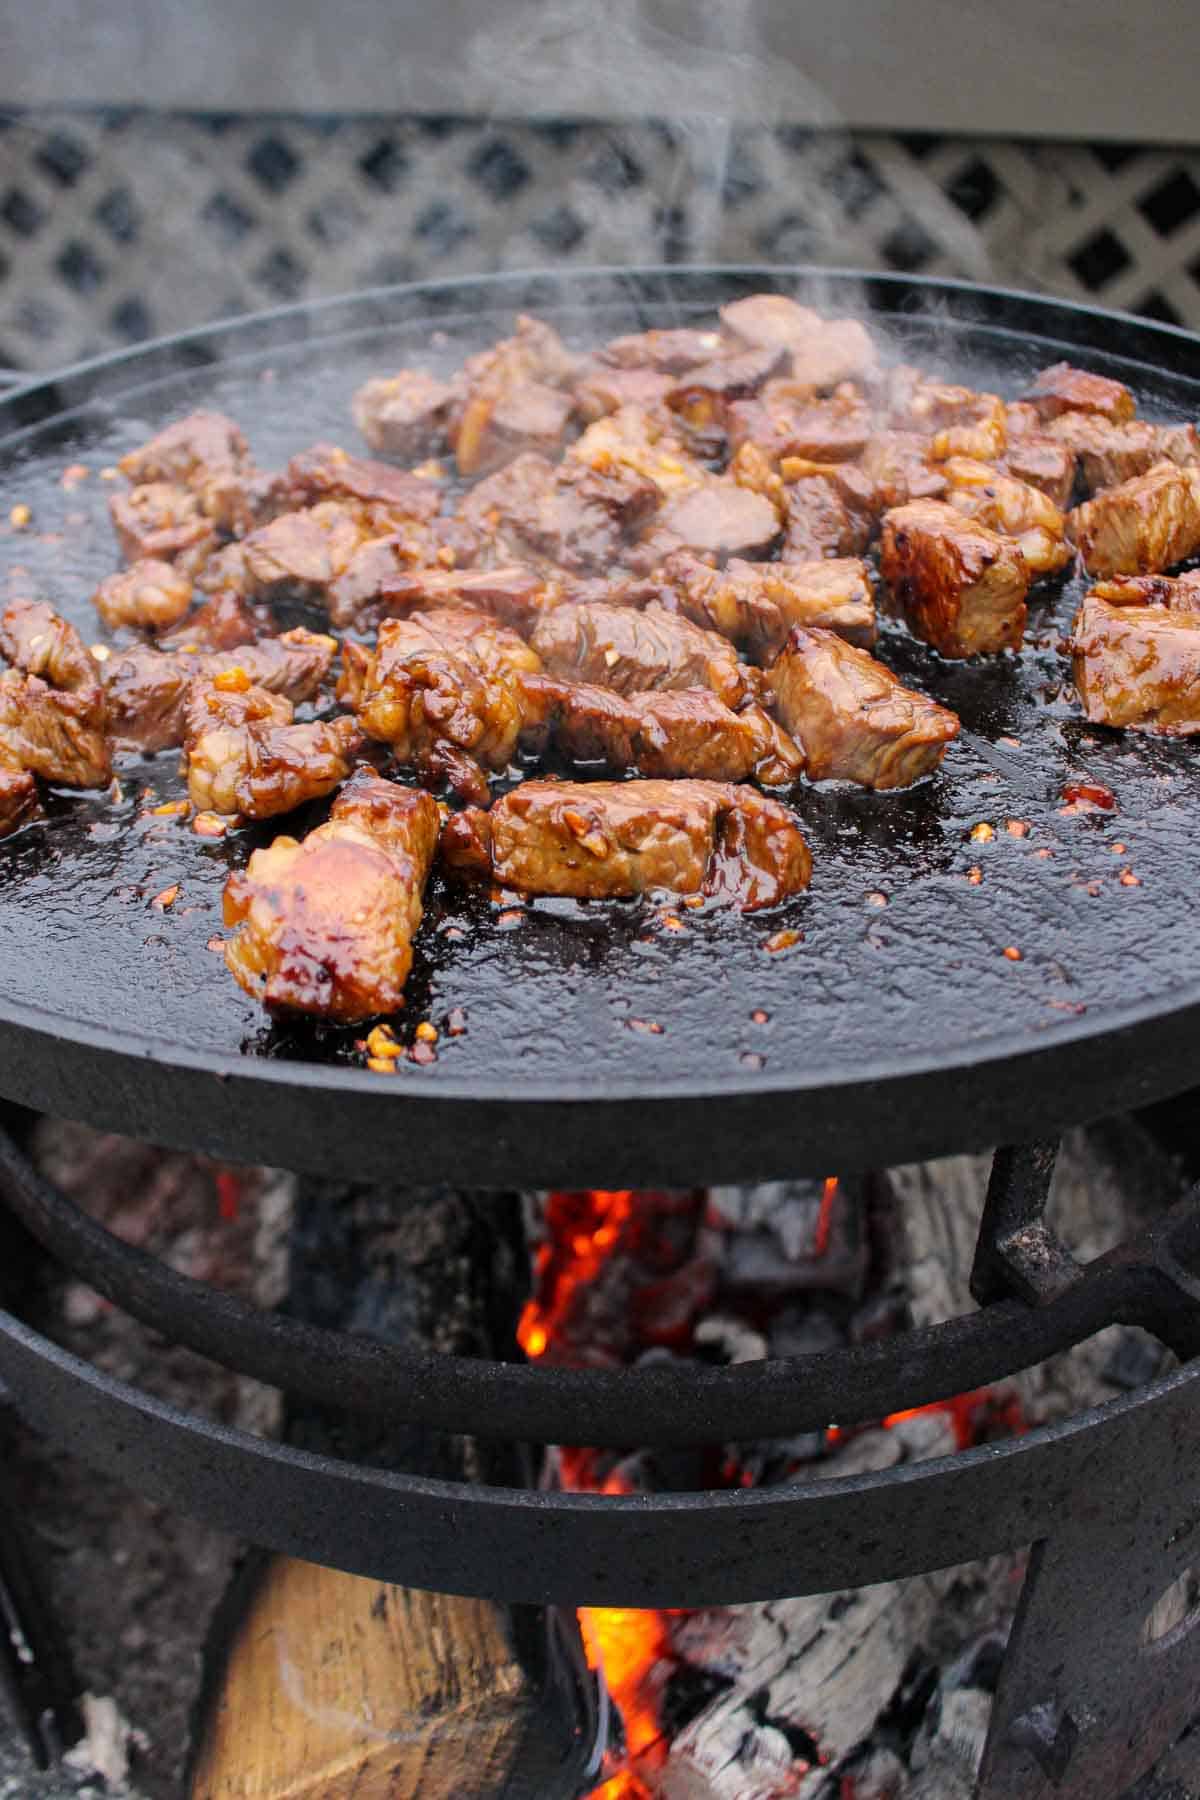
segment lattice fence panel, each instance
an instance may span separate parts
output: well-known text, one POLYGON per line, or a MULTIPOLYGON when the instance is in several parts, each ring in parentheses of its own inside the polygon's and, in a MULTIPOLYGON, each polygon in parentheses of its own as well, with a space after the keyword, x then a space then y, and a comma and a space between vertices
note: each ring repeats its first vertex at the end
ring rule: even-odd
POLYGON ((1082 296, 1200 328, 1200 153, 766 129, 482 121, 463 119, 237 119, 69 113, 0 120, 0 361, 32 368, 57 367, 91 352, 244 310, 417 277, 539 265, 712 260, 806 261, 951 275, 1082 296))

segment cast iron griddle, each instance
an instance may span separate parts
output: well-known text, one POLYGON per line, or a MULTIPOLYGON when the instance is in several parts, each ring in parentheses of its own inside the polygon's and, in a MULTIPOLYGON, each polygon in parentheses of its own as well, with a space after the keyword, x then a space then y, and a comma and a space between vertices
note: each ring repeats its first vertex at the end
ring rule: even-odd
MULTIPOLYGON (((1200 744, 1109 733, 1085 725, 1060 693, 1068 666, 1058 650, 1080 590, 1073 580, 1035 601, 1023 655, 952 665, 890 626, 880 652, 897 671, 959 711, 966 731, 933 781, 901 795, 801 786, 793 797, 815 853, 812 891, 770 916, 628 903, 540 902, 496 916, 485 898, 433 886, 399 1033, 461 1009, 467 1030, 441 1039, 437 1063, 384 1077, 363 1069, 355 1033, 269 1020, 233 983, 213 947, 225 874, 280 827, 267 825, 212 843, 151 808, 182 793, 175 752, 122 767, 123 798, 52 796, 47 817, 0 847, 0 1089, 10 1098, 144 1136, 239 1158, 410 1182, 672 1184, 844 1169, 1029 1137, 1183 1088, 1200 1078, 1200 744), (1118 801, 1112 813, 1064 814, 1063 789, 1079 779, 1106 784, 1118 801), (771 953, 766 941, 788 927, 803 935, 791 949, 771 953), (162 911, 153 898, 178 883, 179 899, 162 911), (993 842, 971 840, 979 821, 995 827, 993 842)), ((1131 383, 1148 417, 1200 417, 1200 357, 1190 336, 1108 314, 950 284, 774 270, 678 271, 499 278, 396 290, 236 323, 91 364, 0 403, 4 506, 28 502, 35 526, 1 540, 8 591, 44 594, 94 641, 101 635, 89 594, 116 562, 101 469, 166 422, 201 404, 233 414, 265 467, 320 438, 357 445, 348 402, 364 377, 411 362, 448 368, 509 330, 518 309, 543 313, 575 344, 711 313, 722 300, 766 286, 806 294, 833 311, 868 307, 901 354, 955 379, 1015 396, 1035 369, 1064 355, 1131 383), (77 461, 93 473, 69 490, 60 476, 77 461)))

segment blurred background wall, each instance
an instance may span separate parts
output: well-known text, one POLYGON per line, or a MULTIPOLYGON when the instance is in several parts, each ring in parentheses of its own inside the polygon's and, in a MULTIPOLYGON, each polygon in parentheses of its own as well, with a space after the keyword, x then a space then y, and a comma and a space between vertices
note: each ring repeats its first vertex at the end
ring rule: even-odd
POLYGON ((253 10, 168 0, 51 0, 8 17, 0 85, 0 362, 33 370, 235 312, 391 281, 518 266, 705 260, 795 262, 901 269, 1049 290, 1200 327, 1200 159, 1190 80, 1200 46, 1200 9, 1162 3, 1138 19, 1108 0, 1050 8, 1022 0, 1001 9, 923 0, 892 8, 864 0, 824 9, 784 0, 611 0, 607 7, 574 0, 446 0, 434 9, 358 0, 320 9, 304 0, 264 0, 253 10))

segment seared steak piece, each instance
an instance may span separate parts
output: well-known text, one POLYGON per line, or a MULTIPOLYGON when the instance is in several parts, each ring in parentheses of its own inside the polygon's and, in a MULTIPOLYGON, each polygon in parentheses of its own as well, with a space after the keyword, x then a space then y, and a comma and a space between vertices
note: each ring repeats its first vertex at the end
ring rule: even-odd
POLYGON ((596 362, 588 367, 575 383, 576 409, 586 421, 594 422, 627 406, 652 411, 663 406, 667 394, 675 384, 676 377, 670 373, 645 367, 619 368, 596 362))
POLYGON ((825 558, 857 557, 866 549, 872 534, 874 490, 865 484, 855 503, 848 503, 846 486, 833 475, 804 475, 784 488, 785 532, 782 555, 786 561, 801 562, 825 558))
POLYGON ((455 384, 456 391, 450 407, 448 433, 461 476, 481 475, 525 451, 556 453, 575 406, 569 389, 578 361, 568 352, 552 326, 522 314, 513 337, 468 360, 455 384))
POLYGON ((181 621, 177 628, 159 639, 160 649, 225 650, 257 642, 262 638, 276 634, 278 628, 268 608, 252 604, 239 593, 231 589, 223 589, 204 601, 192 614, 181 621))
POLYGON ((841 779, 879 790, 905 787, 937 767, 960 728, 958 717, 926 696, 906 687, 874 657, 824 628, 798 626, 766 676, 779 718, 803 749, 811 780, 841 779))
POLYGON ((349 644, 344 647, 344 671, 338 687, 338 698, 354 708, 367 735, 390 745, 399 761, 415 764, 428 779, 448 778, 458 791, 477 797, 487 794, 482 769, 503 770, 515 756, 524 711, 517 672, 540 670, 540 659, 521 638, 487 616, 461 608, 383 621, 374 653, 349 644))
POLYGON ((1100 493, 1069 514, 1069 527, 1085 567, 1090 575, 1140 574, 1161 572, 1200 550, 1200 465, 1183 467, 1164 461, 1142 475, 1100 493))
POLYGON ((1200 615, 1167 610, 1159 606, 1113 606, 1093 593, 1086 596, 1074 620, 1072 638, 1074 682, 1086 717, 1094 723, 1171 735, 1200 734, 1200 615))
POLYGON ((1062 511, 1069 506, 1074 489, 1078 459, 1074 449, 1046 433, 1036 432, 1014 435, 1011 424, 1014 407, 1007 408, 1010 427, 1007 451, 997 466, 1005 472, 1040 490, 1062 511))
MULTIPOLYGON (((0 675, 0 763, 11 772, 21 769, 63 786, 86 788, 104 786, 111 777, 111 755, 107 739, 105 697, 97 668, 76 630, 45 602, 20 600, 11 603, 0 617, 0 650, 13 666, 0 675)), ((27 791, 25 783, 8 780, 9 807, 24 816, 29 808, 20 798, 27 791)))
POLYGON ((167 652, 140 645, 109 661, 104 670, 110 732, 118 744, 151 752, 182 743, 190 685, 197 677, 209 679, 241 670, 251 683, 296 702, 313 698, 329 670, 337 648, 336 639, 297 628, 274 638, 221 652, 167 652))
POLYGON ((119 467, 134 485, 175 484, 190 491, 200 512, 223 532, 239 536, 251 527, 263 486, 240 428, 224 414, 198 411, 166 427, 142 447, 121 457, 119 467))
POLYGON ((1043 421, 1050 421, 1065 413, 1093 414, 1115 422, 1133 419, 1137 406, 1130 390, 1121 382, 1079 369, 1064 362, 1047 367, 1039 373, 1025 399, 1043 421))
POLYGON ((493 536, 515 559, 537 557, 576 574, 608 571, 641 525, 657 510, 662 494, 653 481, 617 460, 597 467, 569 459, 556 467, 539 455, 520 456, 480 484, 464 502, 460 515, 482 534, 493 536))
POLYGON ((598 353, 599 360, 623 369, 649 369, 675 376, 709 361, 721 350, 721 337, 718 331, 685 328, 651 330, 614 339, 605 344, 598 353))
POLYGON ((720 309, 720 318, 725 329, 746 344, 757 347, 783 346, 791 351, 816 336, 825 322, 818 313, 786 296, 762 292, 727 304, 720 309))
POLYGON ((523 564, 512 564, 486 569, 399 569, 380 589, 378 598, 389 615, 400 617, 416 611, 427 612, 458 605, 475 614, 484 614, 524 635, 533 629, 542 611, 559 600, 558 590, 546 576, 523 564))
POLYGON ((680 552, 668 558, 661 569, 663 603, 744 648, 756 663, 768 664, 785 643, 794 624, 824 625, 849 641, 870 647, 877 637, 874 596, 867 564, 855 558, 755 563, 733 558, 722 572, 688 553, 680 552))
POLYGON ((729 403, 745 401, 758 392, 773 374, 777 373, 786 360, 785 349, 777 347, 753 348, 722 355, 681 374, 665 396, 665 405, 694 429, 703 430, 714 425, 722 428, 729 403))
POLYGON ((1154 606, 1181 613, 1200 613, 1200 570, 1191 570, 1178 577, 1161 575, 1139 576, 1118 575, 1095 583, 1089 591, 1089 597, 1093 596, 1116 606, 1154 606))
POLYGON ((642 611, 599 601, 560 606, 542 616, 529 641, 549 674, 598 684, 624 694, 656 689, 708 688, 735 711, 759 697, 755 675, 741 663, 728 640, 652 603, 642 611))
POLYGON ((968 458, 951 458, 943 465, 950 485, 945 500, 958 511, 1003 535, 1016 538, 1032 578, 1059 572, 1071 561, 1072 552, 1066 538, 1066 522, 1062 513, 1041 490, 991 466, 968 458))
POLYGON ((930 437, 917 432, 905 430, 889 430, 873 434, 862 453, 861 470, 874 486, 879 505, 885 509, 900 506, 919 499, 942 497, 946 491, 947 483, 944 471, 930 462, 930 437))
POLYGON ((1023 636, 1029 573, 1017 543, 965 518, 953 506, 923 499, 885 514, 880 567, 895 602, 916 635, 934 646, 944 656, 955 658, 1019 647, 1023 636))
POLYGON ((1200 435, 1193 424, 1158 425, 1135 419, 1116 423, 1094 414, 1071 412, 1057 417, 1048 428, 1053 437, 1077 457, 1087 486, 1093 490, 1116 486, 1147 472, 1160 462, 1169 461, 1184 465, 1200 461, 1200 435))
POLYGON ((927 378, 919 371, 904 368, 890 372, 889 422, 892 427, 928 437, 928 457, 937 462, 952 456, 967 456, 990 461, 1005 453, 1008 438, 1006 408, 999 396, 958 385, 938 382, 927 378))
POLYGON ((143 559, 178 561, 188 573, 194 573, 217 546, 218 536, 213 522, 204 512, 197 495, 177 483, 155 482, 134 487, 130 492, 114 494, 109 501, 109 508, 121 552, 127 563, 143 559))
POLYGON ((567 451, 565 462, 585 464, 600 474, 610 472, 616 464, 652 482, 663 496, 682 493, 704 481, 707 472, 688 453, 678 434, 678 422, 668 413, 657 414, 643 407, 627 405, 593 423, 567 451))
POLYGON ((38 813, 38 794, 36 781, 32 773, 23 767, 17 757, 0 738, 0 838, 5 838, 38 813))
POLYGON ((224 948, 226 965, 245 991, 271 1009, 303 1012, 348 1024, 394 1011, 401 1003, 441 819, 436 801, 424 791, 401 788, 362 768, 348 781, 333 804, 328 821, 300 841, 284 836, 252 854, 245 870, 230 875, 224 894, 224 922, 235 929, 224 948))
POLYGON ((700 484, 666 501, 639 547, 624 557, 628 567, 646 573, 673 550, 684 549, 723 560, 733 556, 757 558, 766 557, 780 535, 779 515, 769 499, 730 479, 709 476, 700 484))
POLYGON ((288 511, 324 500, 353 500, 384 507, 396 521, 427 521, 440 512, 442 495, 435 481, 396 468, 387 463, 356 457, 336 445, 318 444, 290 459, 279 493, 288 511))
POLYGON ((371 379, 355 393, 352 408, 356 425, 370 447, 405 462, 413 462, 446 448, 449 412, 455 393, 454 385, 418 370, 403 370, 393 376, 371 379))
POLYGON ((114 573, 103 580, 92 599, 105 625, 114 630, 127 627, 157 633, 166 631, 183 619, 191 603, 193 584, 188 576, 168 562, 142 558, 124 570, 114 573))
POLYGON ((757 400, 738 401, 727 407, 726 418, 730 447, 735 452, 748 442, 755 445, 773 468, 789 456, 830 463, 849 461, 861 456, 872 434, 871 410, 855 390, 840 391, 825 399, 814 399, 811 390, 792 382, 772 381, 757 400))
POLYGON ((878 362, 878 347, 865 327, 854 319, 822 320, 816 330, 792 347, 791 375, 798 384, 822 391, 829 390, 848 380, 866 381, 874 377, 878 362))
POLYGON ((774 905, 809 885, 812 856, 789 809, 751 788, 699 781, 634 781, 614 784, 529 781, 503 797, 488 813, 470 810, 448 819, 442 835, 442 854, 448 867, 527 894, 598 898, 629 897, 652 890, 712 895, 749 911, 774 905))
POLYGON ((791 785, 803 770, 804 760, 795 744, 759 706, 749 706, 735 714, 709 690, 651 691, 625 696, 598 685, 569 682, 537 673, 520 677, 523 717, 520 740, 525 747, 541 747, 550 742, 572 761, 604 763, 607 767, 649 777, 690 777, 719 781, 755 780, 767 787, 791 785))
POLYGON ((327 722, 293 723, 291 703, 284 698, 248 684, 243 692, 223 690, 210 682, 195 681, 187 703, 185 749, 189 797, 195 809, 259 819, 289 811, 307 801, 329 793, 349 776, 352 757, 362 744, 362 734, 354 721, 344 716, 327 722))

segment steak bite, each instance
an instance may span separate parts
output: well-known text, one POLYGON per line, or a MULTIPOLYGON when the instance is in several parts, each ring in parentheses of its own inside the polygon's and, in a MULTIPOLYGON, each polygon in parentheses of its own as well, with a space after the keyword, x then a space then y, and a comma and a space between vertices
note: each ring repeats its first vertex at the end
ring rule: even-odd
POLYGON ((123 456, 118 466, 136 487, 148 484, 175 484, 192 493, 200 512, 225 534, 240 535, 251 527, 263 485, 240 428, 224 414, 199 410, 166 427, 142 447, 123 456))
POLYGON ((797 626, 766 676, 779 718, 803 749, 811 780, 841 779, 879 790, 905 787, 937 767, 961 726, 956 715, 926 696, 908 688, 871 655, 824 628, 797 626))
POLYGON ((782 490, 785 526, 782 554, 786 561, 801 562, 819 559, 857 557, 867 548, 872 535, 875 489, 863 478, 857 489, 834 475, 805 474, 782 490))
POLYGON ((524 635, 533 629, 542 611, 557 602, 561 597, 555 584, 545 575, 524 564, 517 563, 486 569, 429 569, 401 568, 381 587, 378 598, 388 615, 401 617, 415 611, 426 612, 460 606, 469 613, 486 615, 524 635))
POLYGON ((370 447, 403 462, 413 462, 446 449, 449 413, 455 394, 454 385, 419 370, 402 370, 393 376, 369 379, 355 394, 351 405, 356 425, 370 447))
POLYGON ((727 407, 730 403, 744 401, 758 392, 786 361, 786 352, 780 345, 747 349, 720 356, 691 369, 680 375, 664 397, 666 407, 682 417, 692 429, 704 430, 713 425, 723 427, 727 407))
POLYGON ((421 919, 423 896, 436 848, 440 818, 437 803, 424 791, 401 788, 362 768, 346 784, 333 804, 328 821, 300 841, 284 836, 252 854, 245 870, 230 875, 223 898, 224 923, 235 930, 223 950, 227 967, 244 990, 268 1008, 310 1014, 349 1024, 398 1009, 412 961, 413 939, 421 919))
POLYGON ((536 674, 520 676, 522 707, 521 743, 525 748, 540 748, 552 742, 560 753, 577 762, 594 763, 648 777, 741 781, 753 779, 765 786, 789 786, 802 772, 805 760, 789 736, 757 705, 735 714, 709 690, 653 691, 624 696, 607 688, 536 674))
POLYGON ((189 577, 170 563, 153 559, 139 559, 127 568, 104 578, 92 599, 104 624, 111 629, 131 628, 156 633, 167 631, 185 617, 191 604, 193 585, 189 577))
POLYGON ((434 481, 378 461, 353 456, 338 446, 321 443, 291 458, 278 491, 288 511, 324 500, 352 500, 383 507, 397 522, 415 520, 427 521, 441 510, 441 492, 434 481))
POLYGON ((719 331, 685 328, 654 329, 609 340, 598 352, 598 360, 622 369, 647 369, 676 376, 710 361, 723 348, 719 331))
POLYGON ((761 292, 724 305, 720 310, 720 318, 725 329, 746 344, 753 347, 783 347, 791 351, 816 336, 824 322, 819 314, 785 295, 761 292))
POLYGON ((0 737, 0 839, 9 836, 36 815, 39 809, 37 784, 33 774, 23 767, 15 752, 0 737))
POLYGON ((878 363, 878 349, 869 332, 858 320, 847 319, 821 320, 816 329, 792 347, 791 370, 793 381, 824 392, 848 380, 867 381, 874 377, 878 363))
POLYGON ((190 801, 197 810, 260 819, 286 812, 339 786, 349 775, 352 757, 361 746, 362 734, 351 718, 295 724, 290 701, 249 684, 243 693, 222 691, 209 682, 193 682, 186 713, 185 763, 190 801))
POLYGON ((694 624, 717 632, 742 648, 757 663, 767 665, 785 643, 794 624, 827 626, 849 641, 870 647, 877 635, 874 596, 867 564, 857 559, 835 559, 760 564, 733 558, 722 572, 688 553, 680 552, 668 558, 662 568, 661 603, 690 619, 694 624))
POLYGON ((428 780, 449 779, 456 789, 474 797, 486 796, 487 784, 481 771, 505 769, 515 756, 524 711, 517 673, 540 670, 540 658, 522 639, 487 616, 463 608, 383 621, 373 653, 349 644, 344 649, 345 666, 337 696, 355 709, 362 727, 373 739, 389 744, 398 760, 415 765, 428 780))
POLYGON ((18 599, 0 615, 0 651, 13 666, 0 675, 0 763, 11 773, 6 782, 9 813, 24 818, 30 809, 27 784, 14 779, 21 769, 52 783, 79 788, 103 787, 111 778, 111 755, 107 738, 105 696, 96 665, 75 629, 45 602, 18 599))
POLYGON ((831 463, 849 461, 861 456, 872 434, 872 412, 855 389, 840 389, 826 399, 814 399, 811 390, 790 382, 772 381, 758 399, 733 402, 725 413, 730 446, 735 452, 747 443, 755 445, 774 468, 787 456, 831 463))
POLYGON ((914 632, 946 657, 955 658, 1019 647, 1023 639, 1029 572, 1018 544, 966 518, 952 506, 925 499, 891 511, 885 516, 880 566, 895 603, 914 632))
POLYGON ((668 500, 654 518, 652 527, 637 550, 625 556, 628 567, 644 573, 674 550, 683 549, 724 560, 732 556, 756 559, 766 557, 780 536, 780 521, 775 507, 768 498, 727 478, 708 476, 703 482, 668 500))
POLYGON ((1072 636, 1073 676, 1084 714, 1093 723, 1168 735, 1200 734, 1200 615, 1171 611, 1156 605, 1115 607, 1091 592, 1084 600, 1074 620, 1072 636))
POLYGON ((1040 490, 985 463, 966 458, 951 458, 943 465, 950 485, 945 500, 969 518, 1017 541, 1033 579, 1061 571, 1071 560, 1072 552, 1066 538, 1066 522, 1062 513, 1040 490))
POLYGON ((1181 613, 1200 613, 1200 570, 1190 570, 1178 577, 1161 575, 1141 576, 1118 575, 1095 583, 1089 591, 1089 597, 1095 597, 1117 606, 1154 606, 1181 613))
POLYGON ((1014 407, 1007 408, 1010 425, 1007 451, 997 465, 1000 469, 1040 490, 1062 511, 1069 506, 1074 489, 1078 459, 1073 448, 1049 435, 1039 432, 1014 435, 1010 426, 1014 407))
POLYGON ((599 684, 624 695, 645 691, 708 688, 734 711, 758 699, 757 676, 740 662, 730 642, 714 632, 706 631, 655 603, 642 610, 597 601, 559 606, 539 619, 530 641, 548 674, 599 684))
POLYGON ((930 439, 921 433, 905 430, 888 430, 873 434, 864 450, 860 465, 863 475, 873 484, 879 505, 885 509, 904 505, 915 500, 940 498, 946 492, 947 480, 943 469, 930 462, 930 439))
POLYGON ((678 434, 677 423, 669 413, 658 414, 641 407, 627 405, 591 424, 566 452, 566 463, 584 463, 598 473, 607 473, 617 464, 652 482, 663 497, 687 491, 705 479, 706 471, 688 453, 678 434))
POLYGON ((218 535, 212 520, 203 512, 198 496, 180 484, 154 481, 110 497, 109 508, 121 553, 127 562, 147 559, 177 562, 186 571, 193 574, 217 547, 218 535))
POLYGON ((225 651, 164 651, 141 645, 113 658, 104 669, 109 728, 118 746, 152 752, 183 743, 191 683, 198 677, 207 679, 239 672, 252 683, 297 703, 314 698, 331 666, 337 647, 336 639, 297 628, 274 638, 225 651))
POLYGON ((703 781, 633 781, 622 783, 528 782, 501 798, 488 813, 469 810, 448 819, 442 834, 442 855, 449 869, 528 894, 618 899, 656 890, 710 895, 749 911, 771 906, 806 888, 811 878, 811 855, 790 809, 750 788, 703 781))
POLYGON ((577 412, 590 424, 627 406, 650 411, 662 408, 667 394, 675 386, 676 376, 669 372, 646 367, 620 368, 597 361, 586 366, 576 381, 574 390, 577 412))
POLYGON ((1133 419, 1137 405, 1130 390, 1119 381, 1076 368, 1064 361, 1040 370, 1025 398, 1043 421, 1050 421, 1065 413, 1093 414, 1115 422, 1133 419))
POLYGON ((1090 575, 1144 574, 1162 572, 1200 550, 1200 466, 1180 467, 1170 462, 1161 462, 1146 473, 1099 494, 1077 507, 1069 516, 1069 526, 1084 566, 1090 575))
POLYGON ((1184 465, 1200 461, 1200 433, 1193 424, 1159 425, 1136 419, 1116 423, 1095 414, 1069 412, 1054 419, 1048 429, 1053 438, 1077 457, 1087 486, 1093 490, 1115 486, 1147 472, 1157 464, 1166 460, 1184 465))
POLYGON ((525 451, 552 453, 560 448, 562 436, 575 408, 569 388, 578 366, 551 325, 521 314, 514 336, 469 359, 458 377, 448 419, 448 434, 461 476, 481 475, 525 451))
POLYGON ((596 466, 571 459, 555 466, 539 455, 520 456, 483 482, 464 500, 460 516, 512 559, 542 558, 573 573, 597 573, 608 569, 659 505, 662 492, 651 479, 618 460, 599 461, 596 466))

